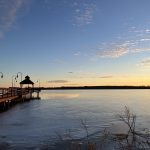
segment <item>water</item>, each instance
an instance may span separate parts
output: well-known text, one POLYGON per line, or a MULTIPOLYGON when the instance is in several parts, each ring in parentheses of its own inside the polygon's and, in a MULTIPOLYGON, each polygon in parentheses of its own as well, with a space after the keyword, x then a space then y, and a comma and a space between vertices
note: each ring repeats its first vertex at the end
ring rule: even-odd
POLYGON ((110 126, 118 121, 118 117, 117 115, 123 112, 125 106, 128 106, 137 116, 137 124, 138 128, 143 128, 145 127, 150 129, 150 90, 56 90, 58 91, 53 90, 51 91, 42 91, 40 94, 42 100, 35 100, 17 105, 5 112, 0 114, 0 147, 13 150, 18 149, 43 149, 50 145, 51 146, 58 139, 57 135, 58 133, 62 135, 67 131, 65 130, 71 130, 71 133, 74 138, 84 137, 85 133, 82 128, 81 124, 81 120, 86 121, 90 133, 95 133, 102 130, 106 127, 110 126))

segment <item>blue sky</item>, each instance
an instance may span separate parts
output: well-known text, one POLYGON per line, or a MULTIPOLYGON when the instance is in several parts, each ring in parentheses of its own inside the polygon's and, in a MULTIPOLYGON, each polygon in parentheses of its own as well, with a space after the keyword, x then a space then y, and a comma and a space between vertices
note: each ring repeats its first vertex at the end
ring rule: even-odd
MULTIPOLYGON (((40 80, 42 86, 55 86, 100 85, 150 85, 150 14, 150 1, 148 0, 67 0, 0 0, 0 72, 3 72, 4 78, 0 80, 0 86, 10 86, 12 81, 12 76, 18 72, 22 72, 24 76, 29 75, 33 81, 40 80)), ((19 80, 16 84, 18 87, 19 80)))

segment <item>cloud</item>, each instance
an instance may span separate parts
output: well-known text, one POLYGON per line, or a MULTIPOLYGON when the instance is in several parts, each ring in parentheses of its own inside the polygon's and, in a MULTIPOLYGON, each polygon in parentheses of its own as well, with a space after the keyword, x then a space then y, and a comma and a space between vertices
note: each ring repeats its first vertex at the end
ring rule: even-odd
POLYGON ((142 42, 145 41, 150 41, 150 38, 144 38, 139 40, 142 42))
POLYGON ((147 29, 140 29, 136 27, 131 27, 130 32, 139 33, 142 35, 143 34, 149 34, 150 33, 150 29, 146 28, 147 29))
POLYGON ((25 3, 25 0, 0 0, 0 38, 2 38, 4 36, 5 32, 9 31, 12 26, 15 22, 17 17, 17 14, 21 8, 22 8, 25 3))
POLYGON ((72 55, 76 56, 80 56, 81 54, 81 52, 76 52, 72 55))
POLYGON ((96 8, 96 6, 93 1, 93 3, 91 3, 85 0, 81 1, 83 2, 79 1, 80 2, 76 1, 73 4, 73 25, 80 27, 81 26, 87 25, 93 23, 93 15, 96 8))
POLYGON ((47 83, 68 83, 70 81, 66 80, 49 80, 51 81, 47 81, 47 83))
POLYGON ((140 31, 143 33, 140 36, 136 34, 134 34, 130 37, 124 37, 124 40, 123 38, 118 40, 118 41, 110 43, 101 44, 98 49, 99 50, 95 50, 95 56, 105 58, 118 58, 125 55, 130 54, 137 53, 150 52, 150 33, 148 29, 147 29, 140 31))
POLYGON ((150 48, 136 48, 132 50, 132 53, 138 53, 145 52, 149 52, 150 50, 150 48))
POLYGON ((102 76, 99 78, 113 78, 113 76, 109 75, 104 75, 106 76, 102 76))
MULTIPOLYGON (((60 0, 59 2, 55 0, 43 0, 44 4, 45 4, 46 8, 52 8, 54 4, 56 8, 56 5, 60 7, 62 7, 66 9, 67 7, 68 13, 69 13, 71 18, 69 18, 69 22, 71 20, 72 25, 78 27, 84 26, 93 23, 94 17, 93 18, 94 14, 94 13, 96 9, 96 5, 95 0, 65 0, 60 0)), ((59 9, 55 11, 60 11, 59 9)))
POLYGON ((73 74, 70 74, 70 78, 74 78, 78 79, 76 78, 83 79, 92 79, 107 78, 112 78, 114 77, 110 74, 101 74, 93 72, 80 71, 76 71, 78 72, 74 72, 73 74))
POLYGON ((150 67, 150 58, 146 58, 146 59, 140 62, 140 64, 141 66, 150 67))
POLYGON ((117 48, 115 48, 111 50, 106 50, 97 52, 97 54, 95 55, 102 57, 107 57, 116 58, 124 55, 128 53, 128 49, 119 47, 117 48))
POLYGON ((67 86, 79 86, 81 84, 71 83, 69 84, 64 84, 67 86))
POLYGON ((138 28, 134 26, 132 27, 130 27, 126 33, 121 36, 122 35, 117 36, 112 42, 106 43, 107 42, 103 43, 103 42, 98 45, 96 49, 91 50, 91 54, 89 54, 90 56, 90 60, 97 60, 100 58, 118 58, 124 56, 128 54, 143 53, 147 52, 146 53, 150 52, 150 29, 148 28, 138 28))

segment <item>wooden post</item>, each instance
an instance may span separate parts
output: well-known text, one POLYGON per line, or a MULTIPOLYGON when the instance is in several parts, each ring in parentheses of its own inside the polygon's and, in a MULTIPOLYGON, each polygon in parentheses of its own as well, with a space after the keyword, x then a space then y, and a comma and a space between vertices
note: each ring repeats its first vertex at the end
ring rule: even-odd
POLYGON ((9 97, 9 90, 7 88, 6 93, 7 91, 7 97, 9 97))
POLYGON ((39 98, 39 91, 37 91, 37 98, 39 98))
POLYGON ((10 90, 10 96, 12 96, 12 87, 10 90))
POLYGON ((32 97, 32 91, 31 90, 29 91, 30 95, 30 100, 32 97))
POLYGON ((4 90, 3 88, 2 91, 2 97, 3 99, 4 90))

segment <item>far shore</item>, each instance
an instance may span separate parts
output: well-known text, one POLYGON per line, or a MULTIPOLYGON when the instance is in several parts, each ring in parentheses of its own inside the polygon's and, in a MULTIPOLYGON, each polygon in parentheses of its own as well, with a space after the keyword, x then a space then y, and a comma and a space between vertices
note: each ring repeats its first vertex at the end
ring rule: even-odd
MULTIPOLYGON (((123 89, 121 90, 127 89, 125 90, 132 89, 130 90, 135 89, 150 89, 150 86, 62 86, 60 87, 33 87, 34 88, 32 89, 39 90, 119 90, 123 89)), ((0 90, 5 89, 9 89, 7 88, 1 87, 0 90)), ((20 87, 14 87, 12 88, 20 89, 20 87)), ((33 88, 31 87, 29 87, 29 88, 33 88)), ((13 87, 8 87, 11 88, 13 87)), ((25 88, 27 88, 26 86, 25 88)))
POLYGON ((107 90, 112 89, 116 90, 125 89, 150 89, 150 86, 63 86, 61 87, 38 87, 38 89, 45 90, 84 90, 84 89, 88 90, 89 88, 89 90, 94 89, 98 89, 102 90, 109 89, 107 90))

